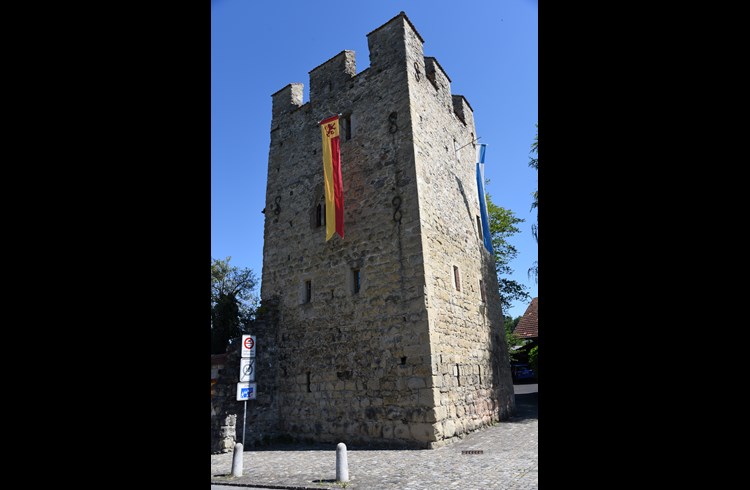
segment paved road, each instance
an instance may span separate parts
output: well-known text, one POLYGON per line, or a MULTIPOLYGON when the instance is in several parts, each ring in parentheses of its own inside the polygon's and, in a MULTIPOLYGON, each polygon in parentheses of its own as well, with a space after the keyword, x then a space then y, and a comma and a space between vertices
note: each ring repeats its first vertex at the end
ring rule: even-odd
MULTIPOLYGON (((514 418, 468 435, 458 442, 433 450, 347 450, 350 480, 346 488, 354 490, 434 490, 451 489, 462 490, 483 489, 538 490, 538 384, 515 385, 517 414, 514 418), (480 455, 464 451, 483 451, 480 455)), ((234 490, 238 488, 338 490, 343 487, 335 482, 335 444, 330 448, 299 445, 289 445, 260 450, 251 449, 243 453, 243 477, 231 478, 232 453, 211 455, 212 490, 234 490)))
POLYGON ((514 385, 514 392, 516 395, 525 394, 538 393, 538 383, 533 384, 522 384, 514 385))

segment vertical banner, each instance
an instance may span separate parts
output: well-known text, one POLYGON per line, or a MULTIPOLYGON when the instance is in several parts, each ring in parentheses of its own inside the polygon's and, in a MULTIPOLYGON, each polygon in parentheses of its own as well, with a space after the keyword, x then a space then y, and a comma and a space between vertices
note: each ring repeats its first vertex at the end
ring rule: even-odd
POLYGON ((342 239, 344 235, 344 206, 340 151, 340 125, 339 116, 337 115, 323 120, 319 123, 322 136, 325 194, 326 216, 326 240, 330 239, 334 233, 338 233, 342 239))
POLYGON ((484 161, 486 144, 480 144, 478 149, 476 173, 478 191, 478 195, 483 233, 483 239, 485 247, 490 253, 494 255, 490 231, 486 200, 486 196, 484 188, 484 161))

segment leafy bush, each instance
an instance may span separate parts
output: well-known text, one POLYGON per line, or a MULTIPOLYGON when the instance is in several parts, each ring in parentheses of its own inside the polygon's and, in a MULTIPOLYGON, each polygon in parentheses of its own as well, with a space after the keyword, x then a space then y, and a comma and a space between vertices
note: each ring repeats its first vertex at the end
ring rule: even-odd
POLYGON ((538 378, 539 374, 538 367, 538 345, 532 348, 529 353, 529 364, 532 369, 538 378))

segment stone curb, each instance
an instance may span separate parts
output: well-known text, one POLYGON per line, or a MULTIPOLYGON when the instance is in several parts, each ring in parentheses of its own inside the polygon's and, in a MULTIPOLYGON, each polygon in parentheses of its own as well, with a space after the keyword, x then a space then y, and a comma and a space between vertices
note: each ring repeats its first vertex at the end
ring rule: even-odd
POLYGON ((273 485, 249 483, 244 483, 228 482, 217 480, 212 479, 211 484, 227 486, 245 487, 266 488, 270 489, 289 490, 335 490, 330 487, 323 487, 319 486, 313 487, 306 487, 282 485, 273 485))

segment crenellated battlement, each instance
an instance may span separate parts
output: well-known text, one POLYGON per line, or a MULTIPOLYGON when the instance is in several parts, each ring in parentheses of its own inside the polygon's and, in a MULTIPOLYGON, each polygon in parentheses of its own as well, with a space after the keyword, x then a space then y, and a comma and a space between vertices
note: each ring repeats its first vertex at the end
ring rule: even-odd
POLYGON ((425 60, 426 75, 436 89, 441 89, 446 88, 450 90, 451 79, 439 63, 435 57, 427 57, 426 55, 425 60))
POLYGON ((291 83, 271 95, 272 99, 272 118, 275 119, 282 114, 289 112, 302 106, 303 94, 303 83, 291 83))
POLYGON ((348 50, 344 50, 325 62, 309 71, 310 89, 310 100, 316 102, 331 96, 345 89, 347 85, 356 74, 356 63, 354 51, 348 50))
MULTIPOLYGON (((373 75, 391 69, 397 72, 407 70, 411 80, 419 82, 424 76, 436 91, 436 97, 449 111, 454 105, 450 89, 451 79, 435 57, 424 56, 423 48, 424 40, 403 11, 385 23, 367 34, 370 65, 373 75)), ((334 97, 351 87, 353 79, 357 76, 355 51, 344 50, 309 71, 310 102, 314 105, 334 97)), ((274 117, 290 112, 302 106, 302 96, 304 85, 300 83, 292 83, 272 95, 274 117)), ((461 120, 465 121, 464 113, 460 107, 455 112, 461 120)))
POLYGON ((403 11, 381 26, 367 34, 370 66, 377 71, 382 71, 394 63, 399 63, 409 59, 407 51, 411 48, 418 51, 417 56, 422 56, 421 50, 424 40, 403 11), (416 38, 416 43, 408 41, 416 38))
POLYGON ((451 91, 450 86, 451 81, 443 68, 434 57, 424 57, 425 64, 426 78, 428 79, 436 91, 436 96, 442 105, 449 109, 452 109, 451 91))
MULTIPOLYGON (((410 57, 407 53, 410 49, 414 52, 413 40, 417 39, 416 56, 422 57, 421 45, 424 41, 404 12, 401 12, 384 24, 367 34, 371 67, 377 74, 394 66, 404 69, 404 60, 410 57)), ((314 105, 335 96, 348 88, 356 75, 356 59, 355 52, 351 50, 344 50, 309 71, 310 102, 314 105)), ((302 97, 304 85, 300 83, 292 83, 272 94, 273 104, 272 114, 273 118, 292 111, 302 106, 302 97)))
POLYGON ((474 126, 473 110, 470 105, 467 99, 462 95, 452 95, 452 100, 453 108, 454 112, 459 119, 466 125, 473 128, 474 126))

